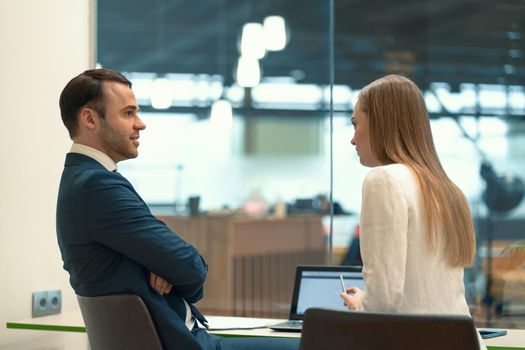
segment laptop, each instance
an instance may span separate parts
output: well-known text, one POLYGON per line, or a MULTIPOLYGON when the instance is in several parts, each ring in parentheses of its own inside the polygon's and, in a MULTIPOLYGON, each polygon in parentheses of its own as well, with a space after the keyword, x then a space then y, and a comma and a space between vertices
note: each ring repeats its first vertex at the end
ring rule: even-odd
POLYGON ((333 309, 336 310, 348 310, 340 297, 342 289, 340 276, 342 276, 346 287, 358 287, 363 290, 366 290, 361 266, 298 266, 296 272, 294 288, 289 317, 289 320, 268 326, 268 328, 278 331, 291 331, 300 332, 302 328, 302 320, 307 309, 312 307, 333 309))

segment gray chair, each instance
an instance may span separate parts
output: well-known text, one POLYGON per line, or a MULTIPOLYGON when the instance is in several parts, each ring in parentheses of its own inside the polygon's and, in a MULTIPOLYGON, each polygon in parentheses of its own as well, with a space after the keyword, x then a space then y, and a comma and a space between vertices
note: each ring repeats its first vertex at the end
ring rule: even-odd
POLYGON ((343 350, 384 350, 479 350, 479 346, 476 329, 471 318, 466 316, 432 315, 397 314, 339 311, 313 308, 306 311, 302 332, 300 350, 332 349, 343 350))
POLYGON ((78 301, 85 324, 90 345, 92 350, 117 350, 121 349, 132 350, 136 349, 159 350, 163 349, 162 345, 149 311, 141 298, 136 295, 128 294, 90 297, 77 296, 78 301))

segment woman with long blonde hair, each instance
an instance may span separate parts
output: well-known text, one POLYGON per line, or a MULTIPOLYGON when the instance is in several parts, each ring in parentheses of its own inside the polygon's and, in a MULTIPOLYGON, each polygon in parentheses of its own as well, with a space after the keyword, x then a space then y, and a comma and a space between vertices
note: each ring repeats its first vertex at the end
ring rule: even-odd
POLYGON ((399 75, 389 75, 373 82, 361 91, 352 117, 355 133, 351 143, 356 147, 361 164, 373 168, 364 180, 360 225, 360 241, 367 291, 349 287, 341 296, 350 309, 373 311, 415 313, 433 313, 470 315, 464 292, 463 268, 472 264, 475 253, 475 237, 471 215, 466 198, 459 188, 448 178, 439 160, 433 141, 428 114, 421 92, 413 82, 399 75))

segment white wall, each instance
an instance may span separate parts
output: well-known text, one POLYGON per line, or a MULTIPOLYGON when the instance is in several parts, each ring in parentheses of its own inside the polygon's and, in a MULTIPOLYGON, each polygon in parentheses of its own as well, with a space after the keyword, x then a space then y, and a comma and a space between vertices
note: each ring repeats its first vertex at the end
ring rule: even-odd
POLYGON ((55 232, 55 208, 58 184, 65 154, 71 143, 61 122, 58 104, 59 94, 69 79, 90 66, 93 61, 90 56, 91 30, 91 0, 21 0, 13 1, 1 0, 0 5, 0 116, 2 130, 0 138, 0 347, 8 338, 17 336, 15 331, 6 331, 5 322, 31 317, 31 304, 32 292, 39 290, 61 289, 63 294, 63 310, 67 311, 77 307, 73 292, 69 284, 67 274, 63 270, 55 232))

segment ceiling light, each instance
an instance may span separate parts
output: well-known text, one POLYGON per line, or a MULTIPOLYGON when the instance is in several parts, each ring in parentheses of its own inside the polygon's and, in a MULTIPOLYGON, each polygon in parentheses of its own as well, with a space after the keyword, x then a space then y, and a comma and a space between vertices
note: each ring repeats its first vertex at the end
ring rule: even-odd
POLYGON ((263 26, 259 23, 253 22, 244 24, 242 31, 240 46, 240 52, 242 56, 258 59, 264 57, 266 51, 264 45, 264 41, 263 26))
POLYGON ((242 56, 239 57, 236 74, 236 79, 238 84, 243 87, 253 87, 258 85, 260 81, 261 77, 261 72, 258 59, 255 59, 242 56))
POLYGON ((156 109, 166 109, 172 106, 172 98, 170 82, 167 78, 156 78, 153 82, 151 93, 151 106, 156 109))
POLYGON ((284 49, 287 43, 286 26, 284 18, 280 16, 269 16, 264 19, 263 26, 263 30, 264 42, 265 48, 269 51, 279 51, 284 49))
POLYGON ((212 108, 211 106, 210 120, 212 124, 219 126, 222 128, 231 128, 232 123, 233 119, 232 107, 231 103, 227 100, 223 99, 219 99, 213 103, 212 108))

